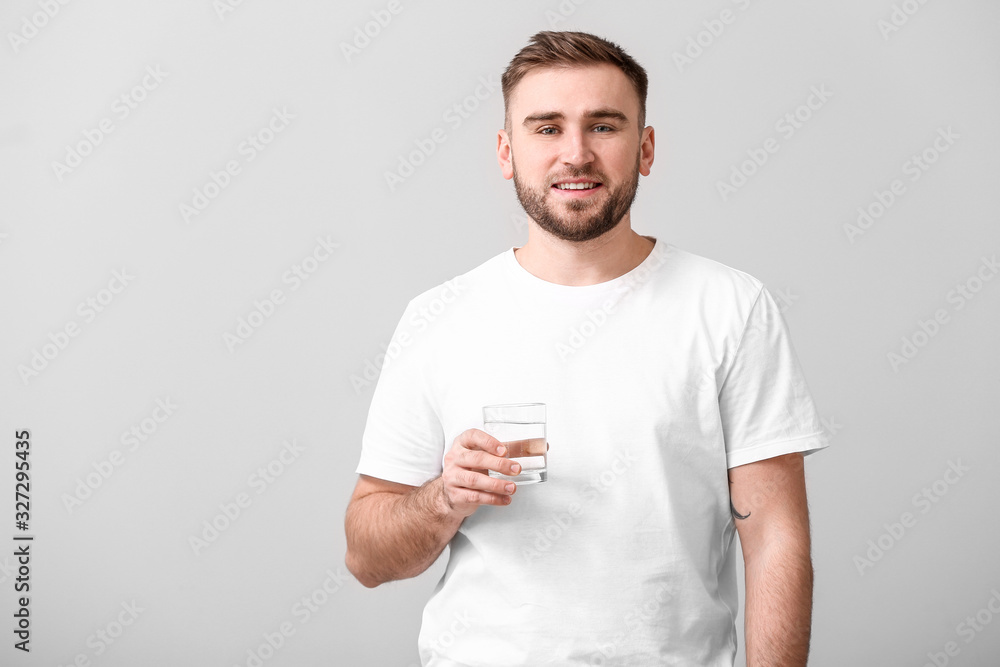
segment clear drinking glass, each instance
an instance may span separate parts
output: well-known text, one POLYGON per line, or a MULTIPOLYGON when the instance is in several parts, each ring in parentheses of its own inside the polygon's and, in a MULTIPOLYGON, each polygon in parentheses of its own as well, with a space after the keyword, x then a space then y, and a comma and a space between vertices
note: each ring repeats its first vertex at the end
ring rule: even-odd
POLYGON ((547 477, 546 405, 542 403, 521 403, 484 406, 483 411, 484 431, 504 443, 507 451, 505 456, 518 462, 521 467, 521 474, 510 476, 488 469, 489 476, 514 482, 520 485, 537 483, 546 481, 547 477))

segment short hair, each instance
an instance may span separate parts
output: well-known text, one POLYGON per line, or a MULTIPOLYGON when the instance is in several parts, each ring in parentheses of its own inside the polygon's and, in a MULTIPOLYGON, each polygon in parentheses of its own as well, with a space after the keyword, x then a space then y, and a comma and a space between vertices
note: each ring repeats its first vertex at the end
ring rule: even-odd
POLYGON ((640 134, 645 125, 646 103, 648 88, 648 79, 645 69, 640 65, 619 45, 589 33, 569 31, 541 31, 530 37, 530 42, 515 55, 504 72, 501 79, 505 116, 505 129, 510 130, 509 104, 514 90, 523 77, 537 69, 556 67, 566 68, 602 64, 611 64, 619 68, 631 82, 639 101, 639 114, 638 121, 640 134))

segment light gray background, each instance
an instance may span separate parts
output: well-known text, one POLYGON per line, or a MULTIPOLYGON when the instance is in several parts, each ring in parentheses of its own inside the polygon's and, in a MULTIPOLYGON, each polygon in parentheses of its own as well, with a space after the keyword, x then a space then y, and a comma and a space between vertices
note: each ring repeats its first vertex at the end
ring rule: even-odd
POLYGON ((3 665, 66 665, 81 653, 98 665, 241 665, 285 621, 296 631, 264 665, 414 665, 421 608, 443 570, 443 558, 422 577, 369 590, 343 578, 344 518, 373 385, 352 385, 379 357, 409 298, 527 239, 523 213, 495 161, 496 130, 502 126, 502 94, 493 90, 457 127, 443 115, 500 72, 533 32, 547 28, 587 30, 619 42, 649 70, 648 123, 656 128, 656 160, 631 213, 634 229, 745 271, 788 295, 785 318, 833 445, 807 463, 816 581, 812 666, 923 664, 954 640, 953 666, 991 665, 1000 653, 1000 621, 986 606, 1000 585, 996 520, 999 279, 975 283, 981 262, 1000 251, 997 118, 1000 107, 1000 5, 982 0, 895 3, 920 9, 886 38, 878 28, 895 10, 891 0, 704 2, 410 2, 350 61, 341 51, 386 3, 243 2, 222 15, 210 2, 71 2, 46 19, 38 1, 13 0, 0 6, 2 205, 0 212, 0 453, 0 606, 3 665), (32 653, 12 650, 14 430, 32 431, 32 653), (245 343, 230 351, 222 336, 275 288, 287 299, 245 343), (781 148, 725 202, 715 184, 771 136, 781 148), (242 171, 187 225, 178 208, 234 158, 242 171), (195 554, 188 541, 242 492, 253 501, 209 547, 195 554), (843 228, 899 178, 907 191, 852 244, 843 228), (383 177, 438 127, 447 139, 393 192, 383 177), (106 117, 115 129, 61 181, 52 167, 106 117), (72 321, 81 329, 38 375, 25 382, 17 370, 72 321), (775 122, 805 103, 814 85, 833 94, 790 139, 776 132, 775 122), (295 116, 251 163, 239 151, 240 143, 266 126, 276 107, 295 116), (736 19, 680 71, 673 58, 726 8, 736 19), (940 127, 959 137, 916 182, 904 172, 906 160, 932 146, 940 127), (311 254, 319 236, 340 245, 297 290, 281 276, 311 254), (123 268, 135 278, 89 323, 77 309, 123 268), (71 512, 63 500, 117 449, 125 461, 71 512), (894 369, 887 359, 941 308, 948 318, 906 363, 894 369), (259 495, 249 478, 293 439, 303 450, 259 495), (124 120, 113 112, 115 99, 141 84, 147 66, 168 74, 124 120), (144 611, 99 657, 93 636, 133 600, 144 611), (119 437, 152 416, 159 398, 178 406, 134 452, 119 437), (312 594, 325 602, 303 623, 293 605, 312 594), (959 309, 947 294, 965 282, 980 290, 959 309), (992 622, 969 636, 958 625, 978 613, 992 622), (11 44, 27 20, 43 25, 25 44, 11 44), (890 548, 868 568, 857 564, 879 541, 890 548), (906 511, 915 518, 898 539, 889 530, 906 511), (914 497, 927 487, 936 500, 925 513, 914 497), (950 462, 970 469, 944 482, 950 462))

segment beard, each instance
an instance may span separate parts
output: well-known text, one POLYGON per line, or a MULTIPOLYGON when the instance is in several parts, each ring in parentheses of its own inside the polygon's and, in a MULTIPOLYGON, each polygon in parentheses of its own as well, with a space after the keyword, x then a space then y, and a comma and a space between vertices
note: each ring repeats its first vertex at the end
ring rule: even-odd
POLYGON ((636 197, 638 189, 640 158, 637 154, 634 168, 628 179, 616 188, 610 188, 606 179, 588 169, 574 172, 569 178, 588 178, 601 183, 603 188, 608 190, 604 204, 599 206, 596 200, 568 199, 563 202, 554 203, 549 198, 554 197, 549 188, 543 189, 534 189, 519 178, 515 162, 512 155, 513 178, 517 197, 525 211, 542 229, 563 240, 575 242, 582 242, 597 238, 616 227, 630 209, 636 197), (556 209, 564 209, 568 212, 560 214, 556 209))

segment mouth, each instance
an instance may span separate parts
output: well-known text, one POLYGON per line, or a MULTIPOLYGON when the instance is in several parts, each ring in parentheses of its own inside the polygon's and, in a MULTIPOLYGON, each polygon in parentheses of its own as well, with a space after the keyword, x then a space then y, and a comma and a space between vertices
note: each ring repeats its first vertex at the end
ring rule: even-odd
POLYGON ((578 198, 590 196, 603 187, 603 183, 587 180, 578 180, 572 181, 568 180, 552 184, 551 189, 556 191, 563 196, 578 198))

